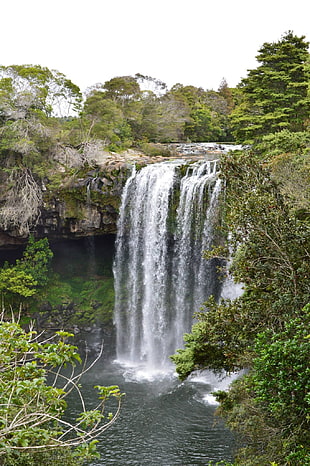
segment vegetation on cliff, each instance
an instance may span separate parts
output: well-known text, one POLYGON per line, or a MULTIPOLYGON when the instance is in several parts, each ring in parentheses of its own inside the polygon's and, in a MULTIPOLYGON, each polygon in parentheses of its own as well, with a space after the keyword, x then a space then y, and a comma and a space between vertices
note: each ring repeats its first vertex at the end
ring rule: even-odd
POLYGON ((173 356, 180 377, 185 378, 195 369, 225 370, 229 372, 246 369, 246 374, 233 383, 228 392, 218 392, 217 397, 220 402, 219 413, 226 418, 229 426, 240 434, 242 447, 237 452, 235 465, 297 465, 302 466, 310 464, 310 377, 309 364, 310 342, 309 308, 310 296, 310 204, 309 87, 310 81, 308 43, 289 32, 276 43, 265 43, 259 52, 258 60, 261 65, 244 79, 239 88, 239 104, 232 113, 233 132, 238 137, 253 144, 248 150, 229 154, 222 159, 222 173, 226 186, 223 196, 223 229, 230 238, 227 248, 214 249, 214 256, 232 249, 233 261, 229 271, 236 281, 243 284, 244 294, 234 301, 227 300, 217 303, 210 299, 205 305, 205 312, 201 312, 190 334, 185 335, 185 348, 173 356))

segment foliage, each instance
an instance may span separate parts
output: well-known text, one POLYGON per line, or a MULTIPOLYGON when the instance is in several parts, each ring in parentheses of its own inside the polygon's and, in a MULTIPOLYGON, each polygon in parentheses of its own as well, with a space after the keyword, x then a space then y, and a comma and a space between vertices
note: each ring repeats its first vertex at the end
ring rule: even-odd
POLYGON ((184 335, 185 349, 179 349, 171 358, 176 365, 176 370, 182 381, 195 370, 204 369, 209 369, 220 373, 223 369, 229 372, 233 372, 247 365, 249 359, 248 350, 248 346, 249 338, 255 333, 256 329, 254 328, 250 336, 246 324, 246 311, 242 309, 242 301, 229 302, 231 301, 222 301, 219 306, 212 297, 205 304, 205 311, 196 315, 197 321, 192 328, 191 333, 184 335))
POLYGON ((36 240, 33 235, 30 235, 28 241, 27 245, 22 255, 22 259, 16 261, 16 267, 18 270, 22 270, 31 275, 40 287, 44 287, 48 282, 48 274, 50 270, 50 266, 53 255, 53 253, 49 247, 49 243, 47 238, 36 240))
POLYGON ((225 416, 229 426, 241 435, 241 439, 245 445, 238 451, 237 464, 256 465, 269 465, 272 459, 276 465, 308 465, 310 460, 310 449, 309 424, 310 420, 309 349, 309 321, 310 304, 300 312, 300 317, 289 320, 285 325, 283 331, 277 332, 266 330, 258 335, 255 341, 255 347, 256 355, 253 362, 253 368, 248 375, 236 381, 228 392, 219 392, 215 394, 220 404, 219 413, 225 416))
POLYGON ((267 330, 258 335, 255 348, 256 356, 253 362, 254 373, 253 377, 256 396, 256 400, 266 408, 276 423, 285 424, 289 418, 289 423, 286 427, 287 434, 294 424, 299 426, 301 422, 307 424, 310 420, 310 367, 308 366, 310 350, 310 304, 303 309, 300 317, 292 319, 286 322, 283 330, 276 333, 267 330))
POLYGON ((228 137, 227 130, 227 116, 231 111, 232 107, 231 98, 227 82, 223 83, 218 92, 212 91, 205 91, 201 88, 197 88, 193 86, 182 86, 180 83, 173 86, 169 93, 184 105, 188 115, 185 122, 184 131, 184 138, 193 142, 201 142, 219 140, 224 140, 228 137), (226 89, 224 90, 225 85, 226 89))
POLYGON ((310 135, 308 131, 300 132, 291 132, 287 130, 283 130, 277 133, 267 135, 262 138, 262 142, 255 147, 255 151, 268 165, 271 171, 271 177, 278 183, 280 191, 289 207, 299 212, 299 217, 304 218, 309 215, 309 200, 310 193, 309 189, 310 177, 310 135))
POLYGON ((43 67, 39 65, 11 65, 11 66, 0 66, 0 90, 2 91, 0 95, 0 102, 1 114, 7 119, 19 119, 24 118, 29 114, 35 110, 42 111, 49 116, 53 113, 65 112, 65 115, 70 114, 71 108, 75 111, 79 110, 82 98, 79 88, 68 79, 60 72, 43 67))
POLYGON ((105 94, 101 91, 95 91, 90 95, 89 95, 85 103, 84 110, 85 117, 90 121, 89 130, 89 134, 94 137, 102 139, 106 145, 120 140, 117 134, 119 128, 122 126, 124 118, 121 110, 118 106, 116 102, 111 99, 106 98, 105 94))
POLYGON ((41 458, 56 461, 52 464, 79 464, 82 460, 91 458, 95 453, 95 438, 108 428, 116 419, 119 413, 122 394, 117 386, 106 387, 98 386, 94 388, 98 391, 98 406, 90 411, 86 409, 79 383, 82 375, 88 370, 84 367, 79 374, 72 373, 68 377, 61 369, 68 364, 74 368, 81 361, 75 347, 65 342, 72 335, 65 332, 57 332, 54 338, 43 339, 33 331, 25 332, 17 322, 2 321, 0 325, 0 378, 1 394, 0 417, 0 464, 13 465, 33 464, 41 458), (63 419, 66 406, 65 398, 72 390, 76 390, 81 401, 82 414, 73 423, 63 419), (116 401, 114 414, 105 414, 104 406, 109 399, 116 401), (57 456, 58 450, 64 458, 57 456), (68 462, 64 463, 67 457, 68 462))
MULTIPOLYGON (((205 305, 205 312, 199 313, 190 334, 185 335, 185 347, 172 357, 179 375, 184 380, 193 370, 205 368, 217 371, 224 369, 231 372, 237 369, 246 369, 250 373, 238 380, 228 392, 217 393, 220 404, 219 413, 225 416, 229 426, 239 434, 243 443, 237 454, 237 465, 269 465, 271 460, 280 465, 303 465, 309 463, 309 336, 310 260, 310 236, 308 216, 300 214, 300 210, 284 190, 285 185, 279 175, 279 156, 270 157, 255 147, 250 151, 230 153, 222 159, 221 169, 226 188, 223 197, 223 233, 230 233, 227 247, 216 248, 209 253, 217 257, 232 251, 233 259, 230 271, 236 281, 243 284, 244 294, 236 300, 217 303, 211 298, 205 305)), ((289 158, 291 165, 301 160, 307 161, 307 146, 300 142, 308 138, 296 134, 295 141, 300 141, 289 158)), ((287 144, 286 134, 277 133, 272 140, 281 150, 280 139, 287 144)), ((304 204, 309 212, 309 205, 306 201, 309 191, 309 184, 305 189, 304 204)), ((295 200, 298 196, 298 184, 295 184, 295 200)))
POLYGON ((305 154, 309 152, 310 138, 309 132, 303 131, 297 132, 293 132, 286 130, 282 130, 276 133, 272 133, 262 137, 262 141, 255 146, 255 151, 263 156, 268 160, 272 160, 276 157, 285 154, 289 154, 300 155, 305 154))
POLYGON ((232 119, 233 133, 238 141, 245 143, 253 143, 265 135, 286 129, 293 132, 305 130, 309 119, 309 97, 308 93, 309 79, 309 69, 306 65, 309 56, 308 49, 309 43, 305 41, 305 36, 297 37, 290 30, 276 43, 265 43, 260 49, 257 59, 260 64, 257 69, 249 71, 248 77, 242 80, 240 87, 242 94, 242 100, 232 113, 232 119))
POLYGON ((22 270, 19 270, 13 267, 8 268, 4 268, 0 270, 0 289, 2 296, 11 295, 11 294, 21 296, 25 298, 35 295, 35 287, 37 283, 31 275, 22 270))
POLYGON ((49 247, 47 238, 36 241, 32 235, 29 238, 28 243, 24 251, 21 259, 17 259, 14 265, 4 264, 4 266, 0 271, 0 290, 6 305, 18 306, 21 299, 28 298, 37 294, 39 290, 43 288, 47 285, 49 280, 50 264, 53 254, 49 247))
POLYGON ((164 83, 154 79, 137 74, 135 77, 128 76, 118 77, 90 89, 84 107, 85 119, 90 121, 89 134, 93 137, 103 138, 107 144, 117 144, 124 148, 136 141, 153 142, 175 142, 187 140, 196 141, 203 141, 225 139, 229 130, 227 117, 232 108, 232 98, 228 86, 224 84, 218 92, 212 91, 205 91, 201 88, 176 84, 168 91, 164 83), (150 89, 142 91, 139 83, 153 84, 155 92, 150 89), (124 135, 122 128, 127 131, 124 135))

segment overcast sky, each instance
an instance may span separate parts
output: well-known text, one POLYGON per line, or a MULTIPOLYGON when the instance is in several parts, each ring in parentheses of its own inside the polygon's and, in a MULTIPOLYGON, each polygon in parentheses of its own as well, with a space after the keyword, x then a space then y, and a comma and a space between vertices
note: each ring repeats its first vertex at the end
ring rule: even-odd
POLYGON ((63 73, 83 90, 98 82, 102 83, 116 76, 143 74, 162 80, 170 87, 176 83, 189 84, 206 89, 217 89, 224 76, 231 87, 236 86, 247 74, 247 70, 257 67, 255 56, 262 43, 278 41, 284 32, 291 30, 299 36, 304 35, 310 41, 310 8, 308 0, 212 0, 10 0, 2 0, 0 33, 1 43, 0 65, 21 64, 39 64, 63 73))

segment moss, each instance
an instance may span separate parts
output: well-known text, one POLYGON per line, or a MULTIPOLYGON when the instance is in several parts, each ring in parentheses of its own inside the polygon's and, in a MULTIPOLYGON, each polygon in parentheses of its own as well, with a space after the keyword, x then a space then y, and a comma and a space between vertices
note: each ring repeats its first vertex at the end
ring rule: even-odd
POLYGON ((86 195, 83 203, 83 196, 76 190, 71 190, 69 191, 63 191, 61 192, 59 197, 60 201, 63 201, 65 205, 65 217, 70 218, 83 219, 83 213, 81 208, 81 204, 85 204, 86 200, 86 195))
POLYGON ((62 277, 55 275, 53 280, 53 284, 49 287, 45 300, 41 304, 41 309, 48 309, 45 311, 41 311, 41 319, 48 323, 54 320, 63 321, 64 327, 69 327, 75 324, 81 326, 88 325, 92 323, 112 324, 114 301, 114 292, 113 277, 98 276, 85 280, 85 277, 80 276, 76 277, 62 277))
POLYGON ((113 207, 117 210, 118 210, 120 205, 121 199, 121 197, 113 194, 103 193, 96 191, 91 191, 90 195, 90 199, 89 201, 91 205, 95 205, 100 208, 108 206, 108 205, 113 207))

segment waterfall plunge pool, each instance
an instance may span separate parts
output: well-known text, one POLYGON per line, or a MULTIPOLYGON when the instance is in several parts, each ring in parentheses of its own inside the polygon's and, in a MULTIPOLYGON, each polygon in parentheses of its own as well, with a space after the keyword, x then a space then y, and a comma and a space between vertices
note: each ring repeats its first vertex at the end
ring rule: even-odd
MULTIPOLYGON (((94 404, 96 395, 93 386, 98 385, 111 385, 118 384, 122 392, 126 393, 122 406, 120 417, 98 440, 97 448, 101 458, 92 462, 91 466, 115 465, 164 466, 206 466, 211 461, 232 460, 233 435, 225 428, 222 420, 215 416, 216 402, 211 392, 220 389, 226 389, 232 377, 218 379, 211 373, 206 372, 194 375, 184 382, 180 382, 173 372, 148 372, 143 368, 120 365, 116 362, 101 361, 97 363, 82 381, 83 390, 87 403, 94 404)), ((73 399, 70 403, 70 414, 75 416, 81 407, 73 399)))

